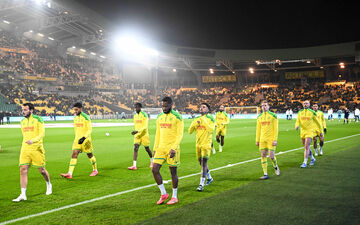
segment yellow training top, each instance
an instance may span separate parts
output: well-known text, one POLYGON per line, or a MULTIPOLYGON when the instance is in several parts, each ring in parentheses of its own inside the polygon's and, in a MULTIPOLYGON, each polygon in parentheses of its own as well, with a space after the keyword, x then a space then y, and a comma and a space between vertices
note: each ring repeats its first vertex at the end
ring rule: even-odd
POLYGON ((156 151, 160 149, 164 150, 165 149, 169 151, 172 149, 174 150, 179 149, 180 146, 179 146, 183 136, 183 130, 184 126, 182 116, 177 112, 173 110, 171 110, 168 114, 162 113, 158 115, 156 123, 156 133, 154 147, 154 151, 156 151))
POLYGON ((191 134, 196 130, 196 145, 200 147, 200 146, 207 147, 211 147, 212 141, 212 135, 214 131, 215 127, 215 120, 211 114, 207 114, 200 117, 195 118, 191 124, 188 131, 190 135, 191 134), (200 123, 197 122, 199 121, 200 123))
POLYGON ((300 126, 301 132, 314 132, 316 128, 317 129, 322 130, 321 124, 320 123, 315 112, 311 109, 303 109, 298 112, 298 113, 296 122, 295 127, 300 126))
POLYGON ((75 140, 77 140, 83 137, 84 137, 87 139, 91 139, 92 126, 91 123, 90 117, 86 114, 82 112, 80 114, 74 117, 74 124, 75 136, 75 140))
POLYGON ((256 142, 265 141, 263 140, 270 141, 277 141, 278 137, 278 122, 277 115, 271 111, 267 111, 260 114, 257 119, 256 136, 256 142))
POLYGON ((220 111, 216 113, 216 125, 218 129, 226 128, 226 125, 229 124, 230 121, 228 116, 226 112, 220 112, 220 111))
POLYGON ((36 150, 40 147, 43 147, 43 139, 45 135, 45 133, 44 122, 42 118, 36 115, 30 114, 29 118, 25 118, 21 120, 21 129, 23 137, 22 148, 22 149, 29 150, 36 150), (29 140, 33 141, 33 144, 30 145, 25 142, 29 140))
POLYGON ((318 110, 317 112, 316 110, 316 114, 319 121, 322 126, 323 129, 322 130, 325 128, 326 128, 326 122, 324 118, 324 115, 322 111, 318 110))
POLYGON ((134 127, 137 132, 138 130, 138 132, 135 136, 135 138, 140 138, 145 135, 148 134, 148 116, 145 112, 141 111, 139 112, 141 113, 135 113, 133 118, 134 120, 134 127))

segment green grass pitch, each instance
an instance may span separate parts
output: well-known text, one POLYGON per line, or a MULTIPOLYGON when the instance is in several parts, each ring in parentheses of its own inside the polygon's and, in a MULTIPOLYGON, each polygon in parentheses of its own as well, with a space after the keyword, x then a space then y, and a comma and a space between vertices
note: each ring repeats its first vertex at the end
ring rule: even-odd
MULTIPOLYGON (((215 181, 201 193, 196 191, 201 175, 185 176, 201 172, 195 154, 195 136, 187 133, 191 120, 185 120, 184 136, 181 145, 181 164, 177 172, 180 178, 178 193, 179 203, 173 206, 155 205, 161 193, 155 185, 137 190, 132 189, 155 183, 149 166, 149 159, 143 147, 140 147, 137 171, 130 171, 126 168, 132 165, 133 138, 130 134, 134 127, 115 127, 93 128, 92 134, 99 173, 98 177, 89 177, 91 170, 90 162, 85 154, 80 155, 71 181, 60 177, 60 173, 67 172, 71 154, 71 148, 74 135, 73 128, 47 128, 44 146, 46 150, 47 167, 53 186, 53 195, 45 196, 46 185, 36 168, 30 168, 27 193, 28 201, 13 204, 11 200, 17 197, 20 192, 18 159, 22 137, 20 129, 10 128, 0 128, 0 144, 2 148, 0 155, 0 223, 14 219, 27 216, 116 193, 125 193, 13 223, 15 224, 131 224, 138 223, 151 224, 155 223, 166 224, 196 224, 202 221, 211 224, 359 224, 360 194, 359 155, 360 139, 360 123, 352 123, 345 125, 336 121, 328 122, 328 133, 325 137, 324 156, 318 158, 314 167, 305 169, 299 168, 303 158, 303 150, 300 149, 277 156, 281 172, 280 176, 275 176, 269 160, 269 180, 262 181, 258 179, 262 174, 260 160, 255 160, 242 164, 213 171, 212 175, 215 181), (107 131, 111 136, 104 136, 107 131)), ((209 163, 211 169, 258 158, 260 154, 255 144, 255 120, 232 120, 229 126, 223 152, 211 156, 209 163)), ((283 152, 301 147, 299 135, 294 128, 295 121, 279 120, 279 136, 277 152, 283 152)), ((150 120, 149 127, 152 148, 155 130, 155 120, 150 120)), ((165 165, 161 170, 164 180, 170 180, 169 169, 165 165)), ((164 186, 171 195, 171 182, 164 186)))

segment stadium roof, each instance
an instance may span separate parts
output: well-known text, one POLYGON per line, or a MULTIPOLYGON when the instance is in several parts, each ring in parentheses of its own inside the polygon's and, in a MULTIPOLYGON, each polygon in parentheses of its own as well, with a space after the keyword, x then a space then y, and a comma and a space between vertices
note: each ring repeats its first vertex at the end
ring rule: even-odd
POLYGON ((72 46, 76 46, 96 52, 103 52, 107 46, 104 33, 109 23, 105 18, 93 11, 74 1, 68 0, 0 0, 0 9, 1 19, 7 21, 17 34, 21 35, 25 32, 30 32, 39 35, 45 39, 49 37, 48 42, 54 41, 66 48, 72 46))
MULTIPOLYGON (((273 30, 277 30, 280 36, 286 33, 289 40, 287 43, 284 38, 277 40, 270 38, 262 42, 256 41, 262 49, 217 49, 216 47, 198 48, 209 44, 213 38, 218 38, 221 43, 229 42, 229 46, 239 47, 235 43, 248 43, 252 36, 242 28, 235 28, 231 31, 238 40, 235 42, 227 40, 228 34, 218 27, 213 18, 222 21, 224 27, 228 28, 233 22, 244 21, 246 17, 254 18, 244 9, 254 7, 254 5, 243 5, 236 15, 240 20, 233 19, 236 17, 223 14, 225 9, 229 9, 229 13, 233 13, 228 3, 206 5, 201 7, 197 4, 186 5, 186 2, 170 4, 174 9, 160 5, 157 1, 104 1, 76 0, 0 0, 0 7, 1 20, 10 22, 9 26, 19 34, 30 31, 34 34, 41 34, 47 42, 55 42, 63 53, 72 46, 76 46, 76 49, 86 50, 88 55, 92 52, 98 57, 102 55, 112 57, 111 38, 118 28, 116 17, 110 18, 116 14, 120 14, 121 21, 128 21, 138 16, 140 20, 153 15, 152 10, 156 13, 162 13, 163 17, 147 18, 149 27, 144 31, 157 30, 150 23, 160 19, 167 20, 174 23, 172 27, 175 31, 169 32, 167 44, 158 34, 159 40, 153 42, 160 54, 158 57, 159 67, 165 69, 190 70, 197 76, 208 72, 210 68, 221 73, 230 72, 247 71, 250 66, 258 70, 275 70, 305 68, 318 68, 322 66, 332 66, 342 62, 352 64, 358 61, 360 47, 356 41, 360 39, 354 31, 353 36, 348 36, 349 31, 336 27, 340 24, 333 18, 329 20, 332 26, 327 23, 325 35, 333 33, 334 39, 330 38, 322 42, 314 29, 309 34, 304 23, 310 19, 303 20, 299 12, 307 6, 302 6, 297 10, 293 7, 298 16, 299 21, 293 21, 294 16, 287 12, 288 19, 293 23, 289 29, 281 25, 287 19, 269 22, 264 17, 244 23, 244 27, 254 24, 260 30, 265 27, 264 33, 274 34, 273 30), (210 42, 198 32, 204 32, 203 30, 197 31, 187 23, 197 23, 193 14, 204 17, 207 9, 209 9, 206 19, 210 25, 214 23, 213 29, 207 30, 210 35, 215 31, 218 35, 211 38, 210 42), (189 35, 202 37, 203 39, 197 47, 193 47, 197 42, 187 42, 192 39, 189 35), (191 21, 185 18, 182 24, 178 17, 183 14, 188 15, 191 21), (175 34, 186 41, 178 42, 171 36, 175 34), (294 43, 293 35, 297 35, 300 42, 294 43), (215 16, 213 9, 219 6, 218 14, 215 16), (168 18, 170 12, 174 15, 175 19, 168 18), (184 26, 188 26, 187 32, 182 33, 184 26), (303 35, 310 36, 303 41, 303 35), (135 2, 143 6, 131 5, 135 2), (132 7, 140 7, 139 12, 132 7), (336 32, 338 28, 342 30, 340 34, 336 32), (241 36, 249 36, 246 40, 241 36), (151 2, 152 8, 148 7, 150 3, 145 2, 151 2), (337 42, 347 41, 345 44, 337 42), (185 45, 176 45, 181 42, 185 45), (185 12, 186 8, 191 12, 185 12), (295 30, 292 26, 298 26, 295 30)), ((321 16, 328 15, 334 7, 333 3, 324 3, 324 10, 328 10, 326 15, 318 8, 316 12, 321 16)), ((339 15, 344 15, 342 11, 345 3, 338 3, 339 15)), ((344 29, 354 23, 355 19, 344 24, 344 29)), ((260 11, 266 11, 265 5, 256 9, 260 11)), ((200 26, 205 26, 205 20, 200 20, 200 26)), ((308 16, 310 12, 306 11, 302 16, 308 16)), ((324 24, 320 20, 313 23, 324 24)), ((279 13, 280 9, 272 12, 279 13)), ((259 12, 254 14, 259 17, 259 12)), ((269 12, 264 14, 269 17, 269 12)), ((320 6, 316 2, 315 7, 320 6)), ((314 10, 314 6, 308 7, 314 10)), ((125 22, 119 22, 120 26, 125 22)), ((165 26, 164 30, 170 29, 165 26)), ((254 33, 259 36, 259 32, 254 33)), ((285 10, 290 8, 281 8, 285 10)))

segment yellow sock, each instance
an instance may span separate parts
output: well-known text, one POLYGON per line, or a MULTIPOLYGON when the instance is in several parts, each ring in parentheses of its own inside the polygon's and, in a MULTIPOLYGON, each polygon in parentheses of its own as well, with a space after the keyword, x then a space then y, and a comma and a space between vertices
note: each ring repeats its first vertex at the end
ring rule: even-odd
POLYGON ((77 158, 73 158, 70 160, 69 171, 68 172, 72 174, 73 174, 74 169, 77 163, 77 158))
POLYGON ((274 168, 277 167, 277 160, 275 156, 274 155, 274 159, 272 159, 270 158, 273 166, 274 168))
POLYGON ((264 174, 265 175, 267 175, 267 168, 268 164, 267 161, 267 157, 261 157, 261 162, 264 174))
POLYGON ((91 159, 90 157, 90 161, 92 164, 93 170, 97 170, 97 168, 96 159, 94 155, 91 159))

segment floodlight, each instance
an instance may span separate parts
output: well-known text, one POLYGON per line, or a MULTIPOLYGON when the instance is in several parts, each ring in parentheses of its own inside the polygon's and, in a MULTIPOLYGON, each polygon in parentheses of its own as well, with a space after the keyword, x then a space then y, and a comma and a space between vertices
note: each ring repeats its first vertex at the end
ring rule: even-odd
POLYGON ((254 68, 250 67, 249 68, 249 72, 252 74, 254 74, 254 68))
POLYGON ((154 49, 150 48, 146 46, 142 43, 136 37, 130 36, 123 36, 116 40, 116 44, 119 50, 124 53, 128 55, 139 56, 156 56, 160 53, 154 49))

